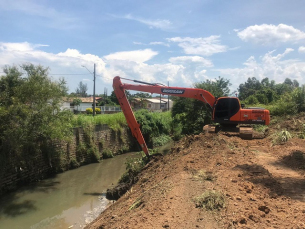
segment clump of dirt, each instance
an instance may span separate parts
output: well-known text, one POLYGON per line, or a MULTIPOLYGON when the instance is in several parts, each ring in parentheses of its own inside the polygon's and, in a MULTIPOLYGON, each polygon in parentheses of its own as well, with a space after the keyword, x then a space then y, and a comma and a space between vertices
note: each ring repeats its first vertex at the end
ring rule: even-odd
MULTIPOLYGON (((292 138, 287 142, 280 145, 273 145, 271 136, 260 139, 243 140, 233 135, 229 136, 219 133, 217 134, 202 134, 186 137, 175 144, 170 153, 149 162, 138 176, 137 182, 117 201, 111 205, 92 223, 86 228, 305 228, 305 182, 303 157, 305 149, 305 139, 292 138), (217 207, 207 207, 207 203, 211 206, 217 207)), ((271 131, 275 132, 277 128, 275 124, 271 131)))

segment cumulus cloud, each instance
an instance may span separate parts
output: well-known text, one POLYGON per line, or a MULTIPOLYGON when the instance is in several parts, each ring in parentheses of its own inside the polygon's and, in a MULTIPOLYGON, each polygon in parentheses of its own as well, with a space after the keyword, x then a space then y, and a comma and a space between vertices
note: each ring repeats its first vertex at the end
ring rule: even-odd
POLYGON ((305 53, 305 46, 300 46, 298 50, 299 53, 305 53))
POLYGON ((201 38, 196 38, 184 37, 186 38, 178 37, 170 38, 166 39, 170 42, 174 42, 179 44, 177 45, 182 48, 186 54, 198 55, 205 56, 210 56, 216 53, 226 52, 229 49, 225 46, 220 44, 220 36, 209 36, 211 37, 201 38))
POLYGON ((285 43, 289 42, 294 43, 305 39, 305 34, 303 31, 296 29, 292 26, 287 25, 283 24, 276 25, 268 24, 261 24, 263 25, 258 25, 250 26, 245 29, 241 31, 237 31, 237 34, 240 39, 246 42, 250 42, 252 43, 265 45, 272 44, 285 43))
POLYGON ((84 54, 77 50, 69 48, 65 52, 53 53, 41 50, 43 45, 38 45, 24 42, 22 43, 0 43, 0 68, 6 65, 20 65, 26 63, 40 64, 50 68, 50 75, 56 79, 58 77, 65 77, 71 92, 75 89, 80 81, 87 81, 90 95, 93 86, 92 80, 93 64, 94 62, 96 65, 97 83, 96 92, 101 94, 104 87, 111 88, 113 77, 118 75, 122 77, 130 78, 150 82, 155 82, 167 84, 169 80, 171 85, 180 86, 185 86, 190 87, 193 83, 194 75, 200 79, 206 71, 201 67, 212 65, 209 61, 199 57, 192 57, 188 60, 181 57, 173 58, 170 62, 163 64, 147 64, 146 61, 159 54, 149 49, 114 53, 101 57, 90 54, 84 54), (191 63, 193 61, 194 65, 188 64, 182 64, 182 61, 191 63), (84 65, 91 73, 81 66, 84 65))
POLYGON ((111 54, 108 55, 104 57, 107 60, 125 60, 137 62, 145 62, 151 59, 159 53, 150 49, 145 49, 143 50, 138 50, 130 51, 118 52, 111 54))
POLYGON ((288 54, 294 50, 292 49, 286 49, 283 53, 275 55, 275 51, 271 51, 262 56, 258 62, 254 56, 249 57, 247 61, 244 64, 245 67, 241 68, 237 68, 217 69, 223 77, 231 79, 232 84, 236 89, 239 85, 241 80, 246 81, 250 77, 255 77, 260 80, 261 80, 267 76, 270 80, 274 80, 278 83, 283 82, 287 78, 298 80, 300 83, 304 83, 305 73, 305 63, 298 60, 292 59, 284 59, 288 54))
POLYGON ((141 17, 135 17, 129 14, 123 18, 136 21, 149 26, 151 28, 155 28, 163 30, 167 30, 172 28, 172 24, 173 25, 171 21, 163 19, 164 20, 158 19, 152 20, 140 18, 141 17))
POLYGON ((57 53, 57 54, 48 52, 41 50, 42 47, 47 45, 36 44, 32 44, 27 42, 17 43, 8 43, 0 42, 0 67, 7 65, 21 65, 27 63, 39 64, 50 68, 50 73, 55 79, 58 77, 65 77, 68 82, 69 86, 72 90, 76 88, 76 84, 83 78, 77 75, 87 75, 92 82, 92 75, 85 69, 80 66, 86 66, 93 71, 93 63, 96 63, 96 70, 97 74, 101 74, 105 69, 105 63, 103 59, 95 55, 89 54, 81 54, 78 50, 74 49, 68 49, 64 52, 57 53))
POLYGON ((176 64, 195 64, 200 65, 206 67, 213 67, 213 63, 209 60, 199 56, 181 56, 177 57, 173 57, 169 59, 170 62, 176 64))

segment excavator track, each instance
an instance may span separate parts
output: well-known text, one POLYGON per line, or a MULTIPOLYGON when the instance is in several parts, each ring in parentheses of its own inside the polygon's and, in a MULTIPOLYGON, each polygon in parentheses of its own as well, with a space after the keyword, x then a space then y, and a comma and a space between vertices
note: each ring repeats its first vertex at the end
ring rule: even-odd
POLYGON ((203 131, 206 133, 217 133, 221 131, 228 134, 229 133, 239 133, 239 137, 242 139, 248 140, 252 140, 253 138, 253 131, 252 127, 247 126, 235 127, 225 127, 213 125, 206 125, 203 127, 203 131))
POLYGON ((239 127, 239 135, 241 139, 250 140, 254 139, 253 138, 253 128, 251 127, 239 127))

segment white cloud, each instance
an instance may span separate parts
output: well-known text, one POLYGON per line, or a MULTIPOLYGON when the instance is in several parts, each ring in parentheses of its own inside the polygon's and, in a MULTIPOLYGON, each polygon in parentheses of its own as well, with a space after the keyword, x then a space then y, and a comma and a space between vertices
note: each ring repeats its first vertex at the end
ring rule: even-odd
POLYGON ((163 42, 151 42, 148 44, 153 45, 160 45, 168 47, 169 47, 171 46, 167 43, 163 42))
POLYGON ((253 55, 244 63, 245 68, 237 68, 217 69, 222 77, 231 79, 234 88, 238 88, 239 84, 246 81, 250 77, 255 77, 260 80, 267 77, 271 80, 274 80, 278 83, 283 82, 286 78, 295 79, 299 81, 300 83, 304 83, 305 73, 305 63, 298 60, 292 59, 284 59, 293 49, 288 48, 282 54, 274 55, 275 51, 268 52, 260 58, 260 61, 257 61, 253 55))
POLYGON ((172 22, 171 22, 168 20, 163 20, 159 19, 153 20, 144 19, 139 17, 135 17, 129 14, 123 18, 136 21, 149 26, 151 28, 155 28, 163 30, 167 30, 172 28, 172 22))
MULTIPOLYGON (((51 53, 41 50, 41 45, 37 45, 26 42, 22 43, 0 43, 0 68, 6 65, 20 65, 27 63, 39 64, 50 67, 50 75, 55 78, 64 77, 67 81, 71 92, 76 88, 78 83, 83 80, 88 82, 89 94, 92 93, 92 76, 82 65, 87 67, 92 74, 93 70, 93 63, 96 63, 97 85, 96 92, 101 94, 104 87, 112 88, 112 78, 118 75, 122 77, 130 78, 150 82, 156 82, 165 84, 169 81, 171 85, 191 87, 193 83, 194 72, 190 66, 184 66, 181 64, 168 63, 162 64, 148 64, 144 62, 150 59, 158 53, 149 49, 115 53, 102 57, 90 54, 83 54, 75 49, 68 48, 65 52, 51 53)), ((202 59, 200 64, 200 57, 194 65, 210 64, 202 59)), ((201 76, 200 70, 204 72, 202 68, 197 68, 198 73, 195 74, 201 76)))
POLYGON ((122 60, 138 62, 145 62, 151 59, 159 53, 150 49, 145 49, 143 50, 138 50, 130 51, 118 52, 111 54, 110 54, 104 57, 107 60, 122 60))
MULTIPOLYGON (((77 74, 90 75, 87 70, 81 67, 82 65, 86 66, 93 71, 93 63, 96 63, 96 70, 97 74, 102 74, 105 69, 105 63, 103 59, 95 55, 89 54, 81 54, 78 50, 72 49, 68 49, 64 52, 61 52, 56 54, 47 52, 40 50, 41 47, 47 45, 32 44, 27 42, 17 43, 5 43, 1 42, 0 45, 0 67, 7 65, 16 65, 18 66, 27 63, 39 64, 50 68, 50 74, 55 73, 57 74, 54 78, 65 76, 65 74, 77 74)), ((76 87, 76 83, 75 78, 78 76, 72 75, 67 78, 72 90, 76 87)), ((82 80, 82 77, 77 80, 82 80)))
POLYGON ((209 60, 199 56, 181 56, 177 57, 173 57, 169 59, 170 62, 176 64, 194 64, 198 64, 205 67, 213 67, 213 63, 209 60))
POLYGON ((298 50, 299 53, 305 53, 305 46, 300 46, 298 50))
POLYGON ((169 38, 167 39, 168 41, 178 43, 178 46, 182 48, 186 54, 209 56, 218 53, 225 52, 229 49, 225 46, 220 44, 220 39, 219 41, 220 36, 209 36, 211 37, 201 38, 193 38, 187 37, 183 38, 179 37, 169 38))
POLYGON ((270 44, 274 44, 290 42, 294 43, 303 40, 304 42, 305 38, 305 34, 303 31, 296 29, 293 27, 288 25, 282 24, 277 25, 267 24, 261 24, 263 25, 258 25, 250 26, 245 29, 241 31, 236 31, 239 38, 246 42, 250 42, 252 43, 266 45, 270 44))
POLYGON ((133 42, 133 44, 138 45, 146 45, 144 43, 140 42, 133 42))

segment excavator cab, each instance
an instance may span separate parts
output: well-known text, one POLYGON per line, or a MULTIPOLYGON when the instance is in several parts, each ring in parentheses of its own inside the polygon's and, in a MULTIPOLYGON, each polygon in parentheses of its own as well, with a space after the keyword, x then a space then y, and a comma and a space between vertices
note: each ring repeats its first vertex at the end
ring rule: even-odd
POLYGON ((222 98, 218 98, 215 104, 214 111, 214 121, 221 124, 229 123, 233 123, 230 120, 231 116, 232 117, 240 111, 241 107, 240 108, 240 103, 238 99, 233 97, 220 97, 222 98))

